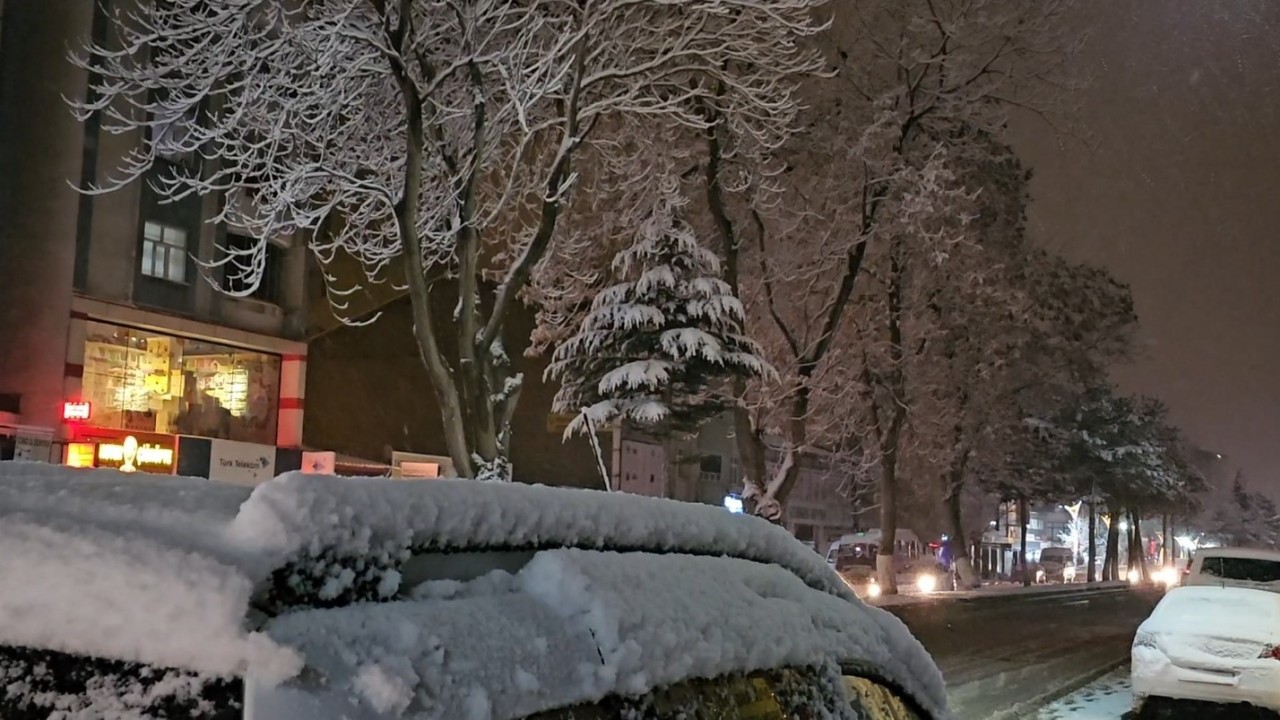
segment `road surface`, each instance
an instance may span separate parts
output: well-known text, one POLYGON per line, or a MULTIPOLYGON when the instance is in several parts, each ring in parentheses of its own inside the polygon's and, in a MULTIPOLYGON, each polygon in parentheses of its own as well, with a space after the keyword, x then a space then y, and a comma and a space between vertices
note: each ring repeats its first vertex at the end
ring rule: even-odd
MULTIPOLYGON (((1125 666, 1044 707, 1034 716, 1036 720, 1130 720, 1124 716, 1132 710, 1132 695, 1129 680, 1129 668, 1125 666)), ((1166 702, 1146 709, 1138 720, 1260 720, 1265 717, 1274 720, 1278 715, 1239 706, 1217 706, 1200 703, 1184 703, 1178 704, 1166 702)))
POLYGON ((1073 689, 1126 662, 1135 630, 1161 597, 1158 591, 1119 589, 1064 595, 1028 594, 933 603, 893 605, 885 608, 901 618, 935 657, 947 682, 952 705, 958 720, 997 720, 1001 718, 1035 717, 1037 708, 1069 687, 1073 689))

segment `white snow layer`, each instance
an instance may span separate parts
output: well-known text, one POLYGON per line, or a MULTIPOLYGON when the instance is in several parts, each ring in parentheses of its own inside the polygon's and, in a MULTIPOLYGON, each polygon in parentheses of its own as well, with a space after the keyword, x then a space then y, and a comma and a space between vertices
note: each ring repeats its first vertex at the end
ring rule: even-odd
MULTIPOLYGON (((839 659, 872 661, 940 717, 945 717, 945 693, 938 669, 898 619, 860 603, 819 557, 776 525, 713 507, 605 492, 458 480, 415 482, 286 474, 251 490, 199 479, 156 477, 0 462, 0 644, 25 645, 224 675, 252 673, 250 686, 275 685, 301 671, 299 651, 316 668, 340 671, 333 690, 375 717, 395 717, 407 709, 419 718, 495 720, 527 711, 644 689, 685 677, 839 659), (327 553, 337 557, 457 548, 514 548, 545 548, 514 577, 486 577, 470 583, 419 586, 403 601, 288 613, 271 621, 264 636, 245 629, 250 594, 275 570, 295 559, 327 553)), ((381 578, 379 593, 391 596, 399 592, 400 574, 392 569, 381 578)))
POLYGON ((216 541, 217 516, 226 512, 225 501, 235 494, 207 482, 183 478, 143 479, 112 471, 85 472, 79 475, 51 472, 52 466, 0 463, 0 644, 28 646, 196 670, 219 677, 242 673, 250 663, 281 679, 298 670, 296 654, 244 629, 245 617, 253 582, 238 565, 239 555, 216 541), (197 513, 198 483, 209 486, 207 515, 197 513), (166 499, 174 501, 171 507, 159 506, 166 499))
MULTIPOLYGON (((315 681, 326 705, 362 717, 361 710, 426 719, 508 720, 571 703, 594 701, 611 694, 634 695, 681 680, 780 667, 811 665, 825 658, 861 658, 885 668, 896 680, 912 677, 904 659, 920 653, 900 627, 877 621, 882 613, 810 588, 780 567, 740 560, 691 556, 573 550, 542 551, 506 585, 483 579, 489 593, 452 599, 355 606, 333 611, 306 611, 281 617, 267 627, 273 639, 303 651, 308 665, 325 676, 315 681)), ((942 717, 941 701, 928 682, 906 682, 942 717)))

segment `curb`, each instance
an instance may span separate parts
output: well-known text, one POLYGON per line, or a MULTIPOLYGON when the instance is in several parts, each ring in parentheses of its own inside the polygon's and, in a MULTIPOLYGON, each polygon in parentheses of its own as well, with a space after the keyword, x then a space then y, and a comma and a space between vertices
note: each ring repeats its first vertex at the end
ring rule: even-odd
POLYGON ((991 716, 988 720, 1029 720, 1035 717, 1038 710, 1051 703, 1084 687, 1128 663, 1129 659, 1125 657, 1091 669, 1037 696, 1023 701, 1012 707, 991 716))
POLYGON ((917 607, 930 607, 947 604, 992 604, 1034 602, 1038 600, 1057 600, 1065 597, 1117 595, 1132 592, 1142 592, 1146 587, 1126 585, 1065 588, 1058 590, 1042 590, 1034 592, 1012 592, 984 595, 957 595, 945 593, 939 593, 929 596, 914 596, 910 602, 894 602, 882 604, 864 599, 865 604, 892 612, 898 609, 917 607))

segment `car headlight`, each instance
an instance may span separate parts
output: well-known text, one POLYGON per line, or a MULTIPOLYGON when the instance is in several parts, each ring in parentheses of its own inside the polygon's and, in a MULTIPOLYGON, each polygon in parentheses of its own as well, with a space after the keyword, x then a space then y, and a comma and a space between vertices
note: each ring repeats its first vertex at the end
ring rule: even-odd
POLYGON ((924 593, 932 593, 937 589, 938 583, 937 578, 931 573, 921 573, 917 578, 916 584, 919 590, 924 593))
POLYGON ((1127 574, 1127 579, 1129 583, 1134 584, 1140 581, 1140 575, 1138 569, 1130 569, 1127 574))
POLYGON ((1155 579, 1167 588, 1170 588, 1178 584, 1180 578, 1177 570, 1172 567, 1165 567, 1155 572, 1155 579))
POLYGON ((878 583, 873 577, 868 585, 866 592, 868 597, 872 598, 876 598, 880 596, 882 592, 878 583))
POLYGON ((1036 582, 1044 582, 1045 578, 1045 573, 1042 569, 1038 569, 1035 574, 1036 582))
POLYGON ((1076 573, 1076 569, 1072 566, 1066 566, 1063 570, 1064 579, 1070 580, 1075 578, 1076 573))

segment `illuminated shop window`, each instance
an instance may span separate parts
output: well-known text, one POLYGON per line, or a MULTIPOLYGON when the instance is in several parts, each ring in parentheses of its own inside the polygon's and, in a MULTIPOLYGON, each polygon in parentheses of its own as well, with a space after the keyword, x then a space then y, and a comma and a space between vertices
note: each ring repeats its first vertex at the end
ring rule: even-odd
POLYGON ((93 409, 90 425, 132 431, 191 435, 268 444, 275 443, 280 377, 279 356, 92 321, 88 325, 82 395, 93 409))

